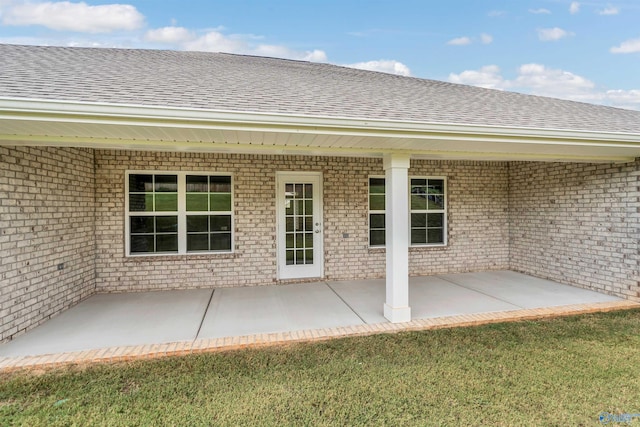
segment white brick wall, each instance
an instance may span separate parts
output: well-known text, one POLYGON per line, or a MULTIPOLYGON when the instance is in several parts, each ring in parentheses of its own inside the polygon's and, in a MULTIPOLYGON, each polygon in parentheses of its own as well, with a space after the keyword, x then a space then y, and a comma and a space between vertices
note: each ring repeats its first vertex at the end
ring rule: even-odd
POLYGON ((93 151, 86 149, 18 147, 0 147, 0 263, 0 341, 8 340, 15 335, 33 327, 90 295, 95 290, 94 269, 95 250, 94 237, 94 176, 93 151), (64 269, 58 270, 58 264, 64 264, 64 269))
MULTIPOLYGON (((276 171, 322 171, 324 182, 325 276, 332 280, 384 277, 384 250, 368 248, 368 176, 384 174, 380 159, 320 157, 107 151, 96 151, 97 259, 97 289, 101 292, 110 292, 222 286, 264 285, 276 283, 275 184, 276 171), (125 258, 124 253, 124 174, 127 169, 183 170, 229 172, 234 174, 235 254, 222 255, 139 257, 125 258)), ((413 161, 410 173, 414 175, 447 175, 449 191, 449 246, 445 248, 416 248, 411 251, 411 275, 422 274, 508 268, 507 189, 507 163, 467 162, 413 161)))
MULTIPOLYGON (((229 286, 276 284, 275 177, 277 171, 318 171, 323 172, 325 273, 327 279, 336 280, 384 277, 385 249, 368 248, 368 176, 384 174, 381 159, 359 158, 145 152, 59 148, 0 147, 0 324, 0 340, 6 340, 69 307, 93 293, 229 286), (229 172, 234 175, 235 253, 229 254, 195 255, 125 258, 124 253, 124 172, 129 169, 229 172), (59 263, 64 263, 64 270, 56 270, 59 263)), ((640 161, 622 165, 609 165, 412 160, 409 174, 413 176, 446 176, 448 185, 448 247, 439 248, 410 248, 410 275, 415 275, 511 268, 517 271, 639 300, 640 161)))
POLYGON ((635 300, 640 300, 639 273, 638 267, 640 262, 638 240, 640 236, 640 161, 624 164, 511 163, 509 167, 510 187, 510 266, 514 270, 549 279, 635 300))

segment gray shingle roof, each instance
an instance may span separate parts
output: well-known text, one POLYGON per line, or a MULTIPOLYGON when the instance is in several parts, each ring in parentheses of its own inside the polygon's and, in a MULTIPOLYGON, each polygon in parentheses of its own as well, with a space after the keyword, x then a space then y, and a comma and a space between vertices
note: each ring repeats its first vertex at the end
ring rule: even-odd
POLYGON ((317 116, 412 121, 431 123, 466 124, 632 133, 640 133, 640 112, 429 80, 354 69, 334 65, 219 53, 147 50, 0 45, 0 97, 8 97, 159 106, 183 107, 250 112, 285 113, 317 116))

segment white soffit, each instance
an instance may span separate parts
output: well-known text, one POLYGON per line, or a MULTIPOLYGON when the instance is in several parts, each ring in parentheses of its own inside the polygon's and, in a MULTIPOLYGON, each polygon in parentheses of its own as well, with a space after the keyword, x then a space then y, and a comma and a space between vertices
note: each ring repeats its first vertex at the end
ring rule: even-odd
POLYGON ((626 162, 640 156, 640 134, 447 124, 391 121, 205 110, 181 108, 168 108, 18 99, 0 99, 0 145, 43 145, 122 149, 205 152, 271 153, 359 156, 378 156, 391 152, 405 152, 415 158, 488 160, 590 161, 597 162, 626 162))

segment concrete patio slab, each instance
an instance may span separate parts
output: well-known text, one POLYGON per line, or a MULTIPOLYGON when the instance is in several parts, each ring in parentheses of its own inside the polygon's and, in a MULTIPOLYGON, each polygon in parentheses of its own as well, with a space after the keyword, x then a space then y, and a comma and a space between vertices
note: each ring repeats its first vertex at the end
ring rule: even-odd
POLYGON ((613 301, 618 301, 620 298, 603 294, 593 291, 566 285, 551 281, 511 271, 488 271, 486 272, 443 275, 438 276, 457 285, 480 292, 486 295, 491 295, 522 308, 533 308, 559 306, 563 305, 613 301))
POLYGON ((410 295, 413 318, 420 319, 467 314, 487 313, 500 311, 517 310, 520 306, 505 301, 499 297, 481 293, 471 289, 456 285, 438 276, 410 277, 410 295))
POLYGON ((161 343, 191 340, 195 339, 213 290, 208 288, 199 290, 165 291, 119 294, 97 294, 21 336, 8 343, 0 344, 0 356, 18 356, 79 351, 99 348, 161 343))
POLYGON ((266 286, 243 288, 223 288, 215 291, 208 311, 201 328, 199 338, 214 338, 276 332, 287 332, 299 330, 328 328, 340 326, 358 325, 364 323, 336 294, 325 282, 303 284, 266 286))
POLYGON ((417 330, 445 325, 464 325, 580 312, 640 306, 618 298, 508 271, 494 271, 410 278, 410 300, 414 320, 405 324, 391 324, 382 316, 385 291, 385 280, 370 280, 233 288, 116 294, 98 294, 12 341, 0 345, 0 366, 33 366, 63 360, 108 360, 156 354, 182 354, 214 348, 228 348, 241 345, 282 342, 403 330, 417 330))

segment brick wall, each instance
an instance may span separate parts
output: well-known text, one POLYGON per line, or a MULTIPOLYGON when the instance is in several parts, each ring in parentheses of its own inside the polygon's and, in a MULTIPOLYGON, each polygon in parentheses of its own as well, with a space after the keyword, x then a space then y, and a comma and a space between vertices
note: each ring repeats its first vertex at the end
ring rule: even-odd
POLYGON ((19 147, 0 147, 0 313, 0 341, 6 341, 15 335, 35 326, 92 294, 95 290, 94 269, 95 250, 94 239, 94 172, 93 151, 86 149, 19 147))
MULTIPOLYGON (((384 277, 385 262, 384 250, 368 248, 368 176, 384 174, 381 159, 287 156, 107 151, 96 150, 96 165, 97 259, 96 263, 97 289, 102 292, 276 284, 275 171, 319 171, 323 173, 324 187, 324 223, 325 275, 329 280, 384 277), (229 254, 139 257, 124 257, 124 171, 138 169, 230 172, 234 177, 235 253, 229 254)), ((448 177, 449 201, 449 246, 445 248, 417 248, 411 250, 411 274, 418 274, 508 268, 508 230, 507 226, 508 176, 507 163, 469 162, 412 161, 411 175, 444 175, 448 177)))
POLYGON ((620 296, 634 300, 640 300, 638 238, 640 234, 640 191, 640 161, 626 164, 582 164, 513 162, 509 167, 510 189, 509 195, 510 211, 510 263, 511 269, 565 283, 620 296))

